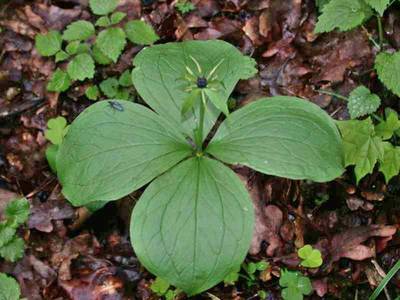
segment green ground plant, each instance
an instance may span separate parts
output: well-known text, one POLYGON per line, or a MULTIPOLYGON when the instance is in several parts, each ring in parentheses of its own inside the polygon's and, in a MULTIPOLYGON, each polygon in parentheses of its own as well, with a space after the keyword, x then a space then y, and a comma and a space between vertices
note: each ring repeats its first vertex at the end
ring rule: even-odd
POLYGON ((15 262, 23 257, 25 245, 23 239, 18 236, 17 231, 18 228, 27 221, 30 212, 30 208, 29 203, 24 197, 20 199, 16 199, 8 203, 5 209, 4 214, 4 220, 0 224, 0 256, 6 260, 11 262, 15 262))
POLYGON ((312 287, 311 282, 309 278, 296 271, 282 270, 281 272, 281 276, 278 284, 282 287, 282 291, 281 295, 284 300, 303 300, 304 296, 310 295, 312 292, 312 287))
POLYGON ((12 277, 8 276, 4 273, 0 273, 0 299, 3 300, 19 300, 21 295, 20 287, 19 286, 16 280, 12 277))
POLYGON ((185 14, 190 12, 196 9, 195 5, 190 2, 191 1, 185 0, 179 0, 175 5, 175 7, 181 14, 185 14))
POLYGON ((145 48, 135 57, 132 78, 135 89, 150 108, 135 103, 113 99, 97 102, 85 110, 70 126, 59 149, 56 160, 57 174, 63 187, 63 194, 75 206, 117 200, 140 188, 148 185, 133 210, 131 222, 131 241, 136 254, 141 262, 149 271, 190 295, 197 294, 217 284, 241 265, 249 249, 254 223, 253 206, 245 187, 238 177, 226 164, 243 164, 262 173, 295 179, 307 179, 319 182, 330 181, 341 175, 344 169, 342 141, 334 121, 319 107, 302 99, 282 96, 259 99, 232 113, 228 109, 227 102, 238 80, 252 77, 256 72, 254 61, 226 42, 213 40, 163 44, 145 48), (209 137, 210 132, 222 111, 226 117, 214 135, 209 137))

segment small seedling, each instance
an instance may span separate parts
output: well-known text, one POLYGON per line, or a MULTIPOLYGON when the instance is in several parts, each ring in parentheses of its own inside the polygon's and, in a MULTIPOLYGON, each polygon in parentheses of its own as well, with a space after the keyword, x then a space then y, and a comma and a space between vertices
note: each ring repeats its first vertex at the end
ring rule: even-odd
POLYGON ((158 276, 155 281, 151 284, 151 290, 156 294, 161 297, 165 297, 165 300, 174 300, 176 297, 180 292, 178 289, 172 289, 169 283, 158 276))
POLYGON ((193 4, 188 0, 180 0, 175 4, 175 8, 183 15, 192 11, 196 9, 195 5, 193 4))
POLYGON ((240 268, 232 272, 225 277, 224 282, 227 285, 233 285, 238 281, 239 277, 246 279, 247 285, 248 286, 250 287, 256 284, 257 278, 257 272, 261 272, 266 270, 269 266, 269 263, 268 263, 264 261, 254 263, 254 262, 247 263, 243 263, 241 267, 244 271, 244 273, 240 273, 240 268))
POLYGON ((3 300, 20 300, 21 293, 20 288, 17 281, 14 278, 3 273, 0 273, 0 299, 3 300))
MULTIPOLYGON (((27 221, 30 211, 29 202, 24 198, 14 200, 7 204, 5 211, 4 220, 0 224, 0 256, 9 261, 14 262, 18 260, 23 257, 24 251, 24 242, 17 234, 17 228, 27 221)), ((1 283, 0 286, 1 289, 1 283)))
POLYGON ((282 288, 281 296, 285 300, 303 300, 304 296, 312 294, 312 287, 311 282, 309 278, 304 276, 301 273, 293 271, 283 270, 282 269, 279 284, 282 288))
POLYGON ((62 143, 65 136, 68 131, 69 127, 65 118, 61 116, 48 120, 47 125, 48 129, 46 130, 45 135, 46 139, 50 141, 53 145, 48 146, 46 150, 46 158, 52 170, 55 174, 57 169, 56 164, 56 158, 58 151, 59 147, 62 143))
POLYGON ((304 267, 311 268, 316 268, 322 265, 323 260, 322 259, 321 252, 317 249, 313 249, 311 245, 306 245, 304 246, 297 251, 298 255, 301 260, 301 261, 300 265, 304 267))
MULTIPOLYGON (((62 192, 73 205, 80 206, 95 202, 106 202, 119 199, 146 185, 146 189, 135 206, 131 219, 131 241, 137 256, 147 269, 192 296, 217 284, 241 265, 250 247, 254 224, 253 206, 247 190, 239 178, 226 164, 242 164, 266 174, 297 179, 306 179, 321 182, 332 180, 343 173, 343 155, 340 135, 332 119, 316 105, 298 98, 281 96, 258 100, 232 113, 227 110, 227 102, 238 80, 251 78, 256 72, 254 60, 241 54, 235 47, 221 40, 171 43, 144 48, 135 58, 132 79, 136 91, 151 109, 135 103, 113 99, 97 102, 84 111, 71 125, 57 154, 57 175, 63 187, 62 192), (226 117, 214 135, 204 143, 222 111, 226 117)), ((264 262, 246 264, 246 276, 251 279, 256 277, 255 272, 267 268, 264 262)))

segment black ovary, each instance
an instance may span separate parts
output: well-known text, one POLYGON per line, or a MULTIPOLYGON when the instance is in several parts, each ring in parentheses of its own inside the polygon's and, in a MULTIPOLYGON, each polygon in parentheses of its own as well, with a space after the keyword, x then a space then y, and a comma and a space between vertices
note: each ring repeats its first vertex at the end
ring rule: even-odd
POLYGON ((206 88, 208 83, 207 79, 204 77, 199 77, 197 80, 197 87, 200 88, 206 88))

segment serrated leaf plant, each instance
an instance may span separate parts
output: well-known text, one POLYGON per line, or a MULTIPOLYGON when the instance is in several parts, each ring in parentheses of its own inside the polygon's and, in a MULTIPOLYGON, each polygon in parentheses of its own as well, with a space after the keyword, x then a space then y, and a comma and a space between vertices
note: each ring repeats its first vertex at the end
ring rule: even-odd
POLYGON ((250 167, 262 173, 295 179, 308 179, 320 182, 333 180, 343 173, 343 150, 339 132, 333 120, 319 107, 305 100, 283 96, 259 99, 232 113, 226 110, 225 106, 238 80, 251 78, 256 72, 254 60, 241 54, 235 47, 223 41, 211 40, 163 44, 145 48, 135 57, 132 80, 138 93, 150 108, 130 102, 112 99, 95 103, 85 110, 71 125, 57 153, 57 172, 65 197, 75 206, 86 205, 96 201, 105 202, 119 199, 148 185, 134 208, 131 219, 131 243, 141 263, 152 273, 190 295, 197 294, 217 284, 241 265, 250 246, 254 224, 253 206, 245 186, 228 165, 239 164, 250 167), (209 132, 224 109, 226 117, 212 137, 209 132), (195 91, 196 96, 183 114, 182 108, 195 91))
POLYGON ((0 299, 3 300, 19 300, 21 295, 21 293, 19 285, 16 280, 12 277, 7 275, 4 273, 0 273, 0 299))
POLYGON ((29 202, 24 198, 16 199, 8 203, 5 209, 4 214, 3 220, 0 224, 0 256, 6 260, 11 262, 15 262, 23 256, 25 247, 24 242, 17 234, 17 230, 19 226, 26 222, 29 216, 30 211, 30 207, 29 202))
MULTIPOLYGON (((153 45, 159 38, 151 26, 141 20, 132 20, 126 23, 124 27, 118 23, 125 19, 126 14, 119 11, 115 11, 118 5, 118 0, 90 0, 89 5, 92 12, 99 17, 94 25, 86 20, 81 20, 75 21, 68 25, 62 33, 57 31, 50 31, 45 34, 38 34, 35 38, 36 49, 41 56, 48 57, 54 56, 55 63, 62 63, 53 74, 48 83, 47 87, 48 91, 55 92, 65 92, 76 82, 94 79, 96 71, 96 65, 107 65, 117 62, 126 46, 128 41, 136 44, 145 45, 153 45)), ((88 91, 87 96, 92 100, 96 100, 99 96, 94 88, 88 91)), ((125 99, 129 98, 127 91, 122 91, 118 94, 125 99)))

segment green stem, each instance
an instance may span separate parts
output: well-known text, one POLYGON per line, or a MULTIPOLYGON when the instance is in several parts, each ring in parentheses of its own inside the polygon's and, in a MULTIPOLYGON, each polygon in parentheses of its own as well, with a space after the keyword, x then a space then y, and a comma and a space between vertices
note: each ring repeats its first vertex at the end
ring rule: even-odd
POLYGON ((383 45, 384 36, 383 32, 382 19, 380 15, 376 15, 377 19, 378 26, 379 40, 379 49, 381 49, 383 45))
POLYGON ((339 94, 337 94, 337 93, 324 90, 315 90, 318 92, 322 94, 325 94, 330 95, 343 100, 346 101, 348 101, 348 98, 339 94))
POLYGON ((399 271, 400 267, 400 259, 392 268, 387 274, 383 280, 380 283, 373 293, 369 298, 369 300, 376 300, 379 295, 385 287, 395 274, 399 271))
POLYGON ((197 151, 202 152, 203 148, 203 131, 204 125, 205 113, 206 97, 204 91, 201 91, 201 94, 202 100, 200 103, 200 108, 199 125, 197 130, 196 139, 197 151))
POLYGON ((383 122, 383 119, 380 117, 375 113, 371 114, 373 118, 375 118, 377 121, 382 122, 383 122))
POLYGON ((364 31, 368 37, 369 39, 380 52, 381 48, 380 45, 379 45, 368 31, 364 26, 361 26, 361 27, 364 31))

